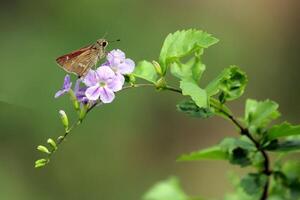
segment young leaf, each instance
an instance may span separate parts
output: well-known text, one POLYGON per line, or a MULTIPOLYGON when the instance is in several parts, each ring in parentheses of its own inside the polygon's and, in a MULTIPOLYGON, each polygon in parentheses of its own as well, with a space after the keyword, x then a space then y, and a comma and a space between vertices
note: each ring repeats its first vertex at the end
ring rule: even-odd
POLYGON ((209 83, 205 89, 207 92, 208 96, 212 96, 217 94, 217 93, 221 92, 220 96, 222 101, 234 100, 235 99, 241 96, 244 92, 247 82, 248 82, 246 74, 238 67, 236 66, 231 66, 223 70, 221 74, 211 82, 209 83))
POLYGON ((168 179, 157 183, 144 195, 143 200, 189 200, 189 198, 184 192, 181 188, 179 182, 177 178, 173 177, 172 177, 168 179))
POLYGON ((241 179, 240 186, 241 184, 241 186, 247 194, 252 196, 258 194, 256 193, 261 193, 264 185, 265 185, 268 178, 267 176, 263 174, 254 173, 250 173, 241 179))
POLYGON ((40 145, 37 147, 37 151, 38 150, 44 153, 50 154, 51 153, 48 149, 48 148, 42 145, 40 145))
POLYGON ((180 81, 180 87, 182 90, 182 94, 190 96, 197 106, 201 108, 207 108, 208 104, 208 100, 207 95, 205 90, 200 88, 196 82, 192 80, 186 79, 180 81))
POLYGON ((208 148, 186 154, 181 155, 177 160, 178 161, 188 161, 205 160, 225 160, 228 158, 228 154, 223 151, 219 146, 214 146, 208 148))
POLYGON ((254 132, 259 128, 265 127, 270 121, 275 119, 279 117, 280 113, 276 110, 278 109, 278 104, 273 101, 269 100, 262 101, 258 101, 250 99, 249 98, 246 102, 245 117, 245 121, 251 132, 254 132))
POLYGON ((296 135, 300 135, 300 125, 298 125, 294 126, 289 123, 285 122, 279 125, 276 125, 269 129, 267 133, 267 137, 269 140, 278 139, 276 138, 291 136, 296 135))
POLYGON ((204 64, 202 64, 199 57, 195 56, 196 57, 191 58, 187 63, 175 62, 171 64, 170 69, 172 74, 176 77, 180 79, 192 79, 196 81, 194 82, 198 82, 206 68, 204 64))
POLYGON ((201 108, 198 106, 196 104, 192 99, 189 99, 177 104, 177 110, 185 113, 193 117, 204 118, 208 118, 214 115, 214 112, 209 108, 201 108))
POLYGON ((165 74, 167 67, 168 64, 183 57, 191 54, 202 49, 203 48, 207 48, 212 45, 218 42, 218 39, 215 38, 209 34, 205 32, 197 30, 191 29, 187 30, 177 31, 174 33, 172 33, 167 36, 163 44, 163 46, 160 53, 159 60, 162 67, 163 73, 165 74))
POLYGON ((144 60, 144 61, 139 62, 135 69, 133 73, 133 75, 137 77, 148 81, 152 83, 156 83, 158 77, 156 69, 155 69, 153 64, 149 62, 144 60))

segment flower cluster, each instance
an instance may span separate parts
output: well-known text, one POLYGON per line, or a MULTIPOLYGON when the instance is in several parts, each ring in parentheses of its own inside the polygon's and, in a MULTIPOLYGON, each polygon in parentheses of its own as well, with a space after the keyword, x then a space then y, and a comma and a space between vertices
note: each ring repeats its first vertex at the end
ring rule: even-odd
MULTIPOLYGON (((77 80, 74 89, 74 93, 78 101, 85 104, 91 101, 92 102, 96 101, 99 99, 104 103, 109 103, 113 101, 115 97, 114 93, 121 90, 125 82, 124 76, 133 72, 135 65, 134 61, 128 58, 126 58, 125 53, 118 49, 110 51, 106 58, 106 62, 96 69, 90 69, 86 76, 82 78, 77 80), (85 86, 80 86, 82 82, 85 86)), ((70 91, 72 84, 70 80, 70 76, 66 75, 62 89, 58 91, 55 95, 55 99, 56 98, 70 91)))

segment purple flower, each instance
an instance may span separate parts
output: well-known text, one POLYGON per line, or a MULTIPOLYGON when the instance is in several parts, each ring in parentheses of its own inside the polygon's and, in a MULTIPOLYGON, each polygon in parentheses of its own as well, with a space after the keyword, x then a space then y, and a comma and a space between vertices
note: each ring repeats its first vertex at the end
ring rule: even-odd
POLYGON ((80 87, 80 83, 83 81, 81 79, 77 79, 76 84, 75 82, 74 92, 76 97, 78 101, 84 104, 87 104, 89 100, 88 99, 85 95, 85 92, 87 88, 86 86, 82 87, 80 87))
POLYGON ((108 53, 107 58, 107 63, 112 70, 117 74, 121 74, 123 75, 132 73, 134 69, 135 65, 134 61, 130 59, 125 57, 125 53, 118 49, 117 50, 113 50, 108 53))
POLYGON ((89 70, 88 74, 84 77, 83 81, 88 88, 87 88, 85 92, 85 96, 90 100, 93 101, 99 99, 104 103, 108 103, 112 102, 115 96, 114 92, 118 91, 122 89, 123 83, 118 76, 114 73, 110 67, 106 66, 102 66, 95 70, 89 70))
POLYGON ((62 95, 68 92, 69 92, 70 88, 71 90, 72 82, 70 80, 70 76, 68 75, 66 75, 64 79, 63 88, 62 86, 61 90, 57 91, 55 95, 55 98, 57 98, 62 95))

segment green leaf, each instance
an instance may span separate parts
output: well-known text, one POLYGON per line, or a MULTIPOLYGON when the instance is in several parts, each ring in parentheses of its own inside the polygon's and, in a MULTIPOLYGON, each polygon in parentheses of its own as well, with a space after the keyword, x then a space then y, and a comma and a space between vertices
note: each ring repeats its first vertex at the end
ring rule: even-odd
POLYGON ((169 178, 169 179, 159 182, 156 184, 144 195, 143 200, 188 200, 190 199, 184 192, 181 188, 179 182, 177 178, 173 177, 169 178))
POLYGON ((274 140, 265 147, 263 148, 270 151, 282 152, 297 151, 299 151, 300 149, 300 140, 286 140, 282 141, 274 140))
POLYGON ((191 58, 187 63, 175 62, 171 64, 170 69, 172 74, 176 77, 180 79, 192 79, 196 81, 197 82, 199 81, 202 75, 206 68, 204 64, 202 64, 199 57, 195 56, 196 57, 191 58))
POLYGON ((190 96, 197 106, 201 108, 206 108, 208 105, 208 100, 206 92, 204 89, 200 88, 196 82, 192 80, 187 79, 183 79, 185 80, 180 81, 180 87, 182 90, 182 94, 185 95, 190 96))
POLYGON ((280 114, 277 110, 279 106, 278 105, 278 104, 273 101, 269 100, 262 101, 258 101, 250 99, 249 98, 246 102, 245 117, 245 121, 251 132, 256 132, 257 129, 264 127, 272 120, 277 119, 280 115, 280 114))
POLYGON ((281 123, 283 124, 273 126, 272 128, 268 130, 267 134, 267 138, 270 140, 276 139, 277 138, 289 136, 300 135, 300 125, 298 125, 294 126, 287 122, 281 123))
POLYGON ((233 100, 239 97, 243 94, 248 81, 245 72, 241 71, 239 67, 235 66, 230 66, 222 71, 214 80, 209 83, 205 89, 207 92, 208 96, 212 96, 218 94, 220 91, 221 102, 224 101, 233 100))
POLYGON ((148 81, 152 83, 156 83, 158 77, 157 73, 153 64, 149 62, 144 60, 144 61, 139 62, 135 68, 133 75, 137 77, 148 81))
POLYGON ((48 148, 42 145, 40 145, 37 147, 37 151, 38 150, 44 153, 50 154, 51 153, 48 149, 48 148))
POLYGON ((239 138, 225 138, 220 144, 220 146, 224 152, 227 152, 230 163, 236 165, 241 165, 239 166, 244 167, 252 164, 251 156, 251 152, 252 153, 257 150, 253 143, 250 141, 244 136, 243 136, 239 138))
POLYGON ((220 147, 221 146, 214 146, 208 148, 186 154, 181 155, 177 160, 178 161, 188 161, 205 160, 225 160, 229 157, 228 156, 220 147))
POLYGON ((177 104, 177 110, 185 113, 193 117, 202 118, 208 118, 214 115, 214 112, 209 108, 201 108, 198 106, 196 104, 192 99, 189 99, 177 104))
POLYGON ((300 162, 299 160, 295 161, 297 160, 292 160, 285 162, 282 166, 282 171, 289 180, 296 180, 300 178, 300 162))
POLYGON ((180 161, 184 161, 207 160, 228 160, 233 164, 239 165, 242 167, 250 165, 252 162, 250 157, 250 153, 253 153, 256 149, 256 148, 246 137, 242 137, 240 138, 225 138, 219 145, 215 146, 214 146, 187 154, 182 155, 176 160, 180 161))
POLYGON ((261 193, 265 184, 266 184, 268 178, 267 176, 263 174, 254 173, 250 173, 248 174, 242 178, 240 184, 241 186, 247 194, 253 196, 251 195, 256 195, 257 193, 261 193))
POLYGON ((183 57, 191 54, 202 49, 203 48, 207 48, 212 45, 218 42, 218 39, 215 38, 209 34, 205 32, 198 30, 192 29, 187 30, 177 31, 174 33, 170 33, 166 38, 163 44, 163 46, 160 53, 159 60, 160 63, 162 68, 164 75, 167 69, 167 65, 171 63, 175 60, 177 60, 183 57))
POLYGON ((241 136, 240 138, 227 137, 223 139, 221 143, 220 142, 220 146, 224 149, 231 151, 238 147, 240 147, 247 150, 251 151, 255 151, 256 149, 255 145, 245 136, 241 136))

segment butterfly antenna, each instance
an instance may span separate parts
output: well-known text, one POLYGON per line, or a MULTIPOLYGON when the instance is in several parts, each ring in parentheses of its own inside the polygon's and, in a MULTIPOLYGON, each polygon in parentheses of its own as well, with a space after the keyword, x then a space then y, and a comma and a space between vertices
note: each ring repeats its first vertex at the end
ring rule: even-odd
POLYGON ((111 43, 114 42, 118 42, 122 40, 119 39, 115 39, 117 40, 107 41, 111 43))
POLYGON ((102 37, 103 38, 105 38, 107 36, 108 32, 106 31, 102 37))

